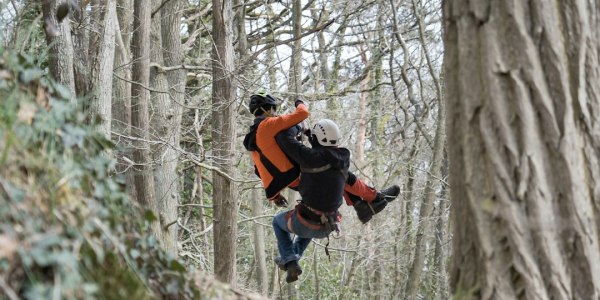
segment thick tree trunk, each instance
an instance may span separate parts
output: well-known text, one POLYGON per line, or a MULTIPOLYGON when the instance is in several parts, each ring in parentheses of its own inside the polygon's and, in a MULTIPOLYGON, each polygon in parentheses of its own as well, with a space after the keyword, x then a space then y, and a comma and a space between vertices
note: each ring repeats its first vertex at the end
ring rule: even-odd
POLYGON ((446 95, 448 100, 448 116, 450 179, 454 232, 453 239, 454 249, 451 285, 455 296, 478 299, 600 299, 600 253, 599 244, 600 222, 600 121, 600 76, 599 61, 600 37, 598 33, 600 8, 595 1, 481 1, 477 2, 458 0, 444 2, 446 95))
MULTIPOLYGON (((150 206, 155 203, 155 194, 153 176, 148 138, 149 134, 149 111, 150 93, 148 89, 149 84, 150 42, 151 14, 151 7, 147 1, 139 0, 134 0, 134 27, 132 46, 133 59, 132 80, 135 84, 132 84, 132 135, 135 140, 134 145, 134 153, 135 173, 134 178, 137 200, 144 207, 151 210, 158 218, 160 215, 156 207, 150 206)), ((152 229, 158 240, 161 240, 161 230, 159 221, 152 222, 152 229)))
MULTIPOLYGON (((213 57, 212 118, 212 132, 214 165, 227 174, 233 174, 233 153, 235 137, 235 123, 233 119, 235 95, 234 68, 234 54, 232 41, 233 25, 233 14, 231 0, 212 0, 213 12, 213 57)), ((235 184, 218 172, 213 171, 214 235, 214 266, 216 277, 220 280, 235 285, 236 254, 235 249, 237 234, 237 198, 234 193, 235 189, 235 184)))

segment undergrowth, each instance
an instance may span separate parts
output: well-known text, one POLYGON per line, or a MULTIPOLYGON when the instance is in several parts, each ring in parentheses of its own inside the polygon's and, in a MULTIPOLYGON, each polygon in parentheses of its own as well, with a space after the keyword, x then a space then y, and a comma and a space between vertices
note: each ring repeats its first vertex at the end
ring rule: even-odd
POLYGON ((129 201, 121 178, 114 173, 115 162, 111 156, 112 143, 93 130, 93 124, 86 124, 85 116, 66 89, 49 78, 37 59, 0 48, 0 294, 9 299, 190 299, 198 297, 198 292, 193 286, 189 271, 175 258, 161 250, 158 243, 150 234, 149 221, 152 217, 129 201))

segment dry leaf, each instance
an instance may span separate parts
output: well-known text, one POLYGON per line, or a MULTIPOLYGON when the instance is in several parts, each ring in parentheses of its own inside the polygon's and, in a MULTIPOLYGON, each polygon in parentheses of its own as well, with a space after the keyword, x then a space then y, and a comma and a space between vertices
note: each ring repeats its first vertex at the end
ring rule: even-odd
POLYGON ((36 103, 37 103, 41 106, 46 108, 47 110, 49 107, 49 97, 44 87, 40 85, 38 85, 36 97, 36 103))
POLYGON ((36 110, 37 110, 36 106, 30 103, 24 102, 25 103, 21 103, 17 116, 18 121, 20 121, 31 125, 32 121, 35 116, 36 110))
POLYGON ((9 261, 13 256, 14 254, 17 250, 19 246, 17 242, 13 239, 6 235, 0 235, 0 258, 7 258, 9 261))
POLYGON ((12 79, 12 74, 7 70, 0 70, 0 79, 8 80, 12 79))

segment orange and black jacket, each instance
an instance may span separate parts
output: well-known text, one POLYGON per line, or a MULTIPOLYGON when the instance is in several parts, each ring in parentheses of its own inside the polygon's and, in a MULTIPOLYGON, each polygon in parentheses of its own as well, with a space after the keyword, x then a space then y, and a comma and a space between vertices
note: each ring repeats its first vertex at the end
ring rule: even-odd
POLYGON ((307 118, 309 114, 307 107, 303 104, 299 104, 294 112, 289 114, 273 117, 258 117, 254 120, 254 124, 250 128, 250 132, 245 136, 244 143, 245 148, 250 152, 255 165, 255 173, 260 177, 268 199, 273 200, 282 190, 288 186, 293 187, 297 186, 299 182, 300 169, 298 165, 292 162, 281 149, 277 143, 275 137, 280 132, 288 129, 296 125, 307 118))

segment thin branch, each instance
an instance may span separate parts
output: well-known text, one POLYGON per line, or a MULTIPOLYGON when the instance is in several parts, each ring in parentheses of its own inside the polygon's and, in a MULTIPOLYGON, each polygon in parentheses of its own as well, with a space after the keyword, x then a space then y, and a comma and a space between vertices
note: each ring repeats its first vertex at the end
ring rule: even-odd
POLYGON ((158 7, 153 10, 151 14, 151 18, 153 18, 155 15, 157 13, 161 10, 163 6, 167 4, 167 3, 172 0, 164 0, 158 7))

